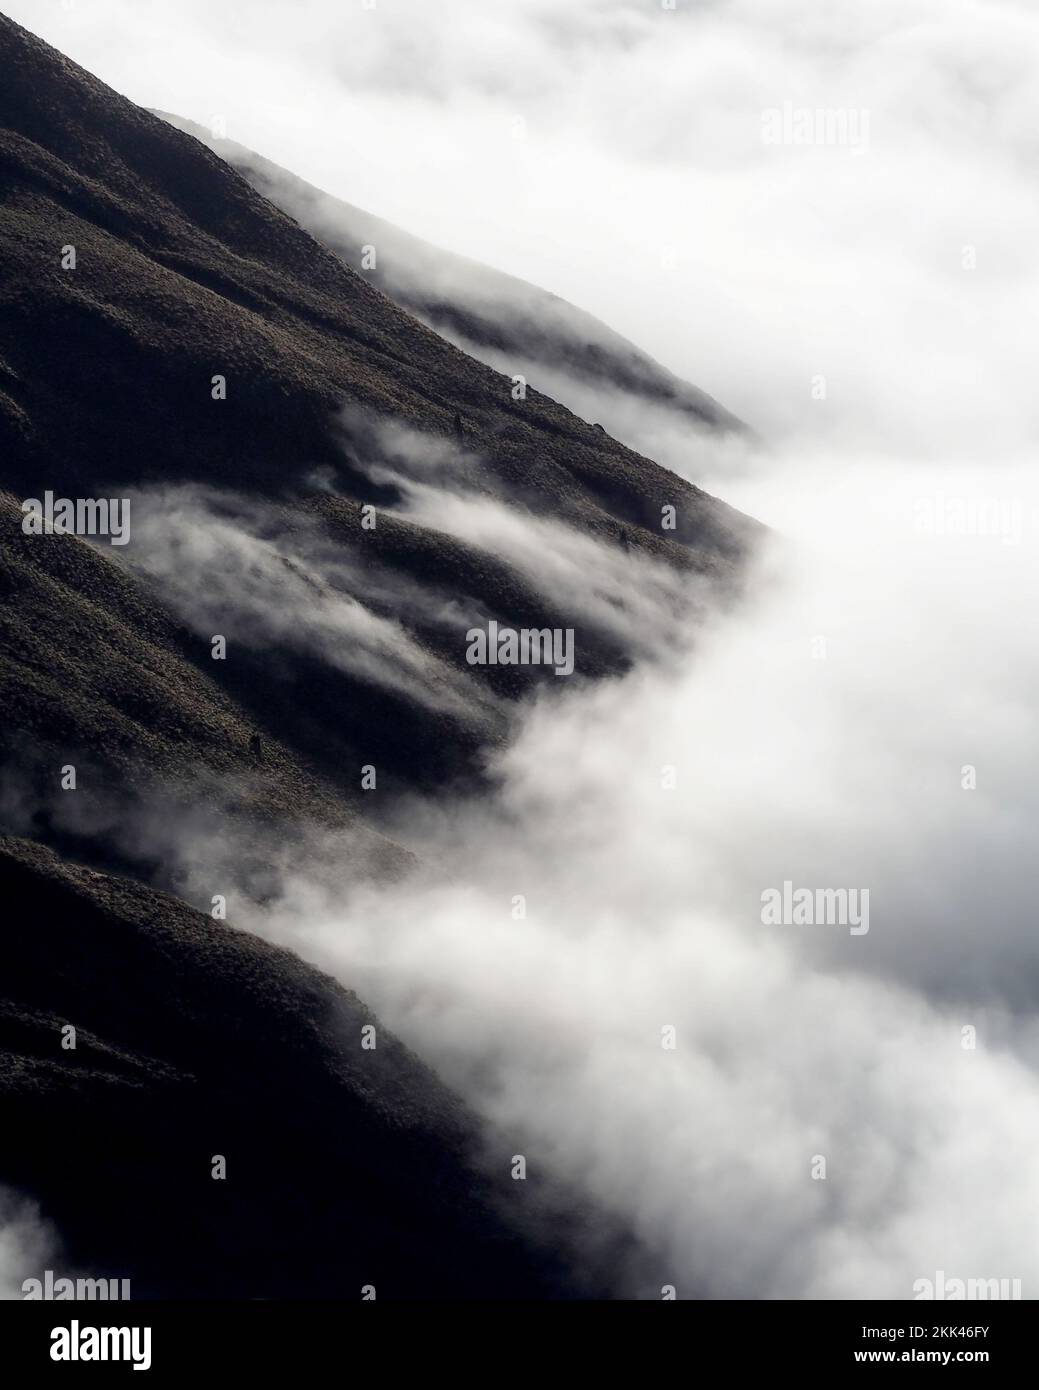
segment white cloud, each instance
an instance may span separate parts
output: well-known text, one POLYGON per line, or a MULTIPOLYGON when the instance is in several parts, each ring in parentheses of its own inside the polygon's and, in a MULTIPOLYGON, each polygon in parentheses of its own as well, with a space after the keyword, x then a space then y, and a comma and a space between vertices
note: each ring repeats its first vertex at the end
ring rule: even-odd
POLYGON ((1039 230, 1039 195, 1027 173, 1036 114, 1039 19, 1030 7, 993 0, 884 0, 867 8, 848 0, 821 7, 796 0, 765 7, 745 0, 664 10, 648 0, 617 0, 565 9, 543 0, 491 7, 478 0, 382 0, 373 10, 321 0, 302 6, 209 5, 200 0, 90 0, 67 11, 45 0, 14 0, 9 11, 135 100, 207 123, 222 114, 230 135, 319 186, 431 239, 543 285, 593 312, 768 434, 827 428, 808 391, 812 375, 827 375, 831 400, 863 440, 928 452, 951 411, 956 428, 947 432, 961 454, 1006 441, 1007 406, 1033 395, 1021 327, 1036 314, 1036 286, 1028 252, 1039 230), (762 146, 761 111, 787 101, 811 107, 867 108, 871 117, 870 150, 762 146), (961 270, 962 247, 977 246, 977 270, 961 270))
POLYGON ((44 1266, 54 1256, 55 1240, 53 1232, 43 1220, 36 1205, 5 1188, 0 1188, 0 1300, 16 1300, 24 1297, 22 1286, 25 1280, 40 1277, 44 1266))
MULTIPOLYGON (((1035 652, 1020 640, 1019 594, 1038 591, 1033 521, 1021 541, 920 532, 912 460, 855 459, 847 447, 843 474, 824 456, 774 456, 774 514, 789 533, 766 559, 749 608, 707 630, 673 627, 671 660, 593 689, 540 701, 501 764, 501 794, 468 806, 407 807, 391 830, 434 867, 389 891, 343 882, 335 840, 281 858, 282 901, 264 914, 240 901, 236 918, 291 945, 354 988, 491 1121, 501 1147, 618 1211, 642 1239, 625 1288, 647 1298, 674 1282, 682 1295, 911 1298, 913 1281, 942 1269, 971 1277, 1022 1278, 1027 1298, 1039 1274, 1027 1216, 1039 1195, 1028 1156, 1039 1136, 1038 1048, 1028 986, 1038 964, 1030 877, 1020 871, 1035 822, 1033 697, 1039 674, 1035 652), (823 926, 763 926, 760 893, 783 883, 871 889, 869 935, 823 926), (961 788, 961 767, 977 766, 978 790, 961 788), (674 1052, 659 1045, 665 1024, 678 1030, 674 1052), (828 1161, 825 1181, 810 1178, 815 1155, 828 1161), (512 919, 514 895, 526 897, 527 919, 512 919), (665 764, 677 770, 674 790, 661 785, 665 764), (977 1047, 963 1048, 963 1028, 977 1029, 977 1047), (817 635, 827 639, 825 660, 812 656, 817 635)), ((1039 487, 1010 468, 958 478, 959 490, 1017 489, 1027 518, 1039 512, 1039 487)), ((201 847, 187 851, 205 879, 201 847)))
MULTIPOLYGON (((411 806, 398 831, 437 868, 403 887, 374 893, 340 882, 329 846, 285 868, 282 908, 246 919, 333 969, 529 1155, 625 1215, 648 1252, 630 1275, 647 1297, 667 1281, 692 1294, 910 1297, 913 1281, 941 1269, 966 1277, 1022 1278, 1026 1298, 1039 1289, 1039 1255, 1031 1238, 1038 1115, 1033 859, 1038 663, 1030 631, 1037 584, 1034 362, 1036 191, 1031 173, 1039 19, 1026 5, 962 0, 760 6, 735 0, 668 15, 650 6, 430 6, 266 8, 98 4, 68 20, 28 3, 11 9, 139 101, 203 120, 224 111, 229 134, 333 193, 568 296, 688 376, 775 441, 734 459, 702 438, 684 473, 776 527, 782 537, 745 612, 706 633, 673 630, 672 663, 537 705, 504 765, 500 799, 446 812, 411 806), (760 892, 783 881, 872 890, 870 934, 761 925, 760 892), (760 110, 784 103, 869 109, 870 150, 762 146, 760 110), (951 519, 989 499, 1020 508, 1021 535, 956 535, 951 519), (951 523, 939 534, 920 528, 920 500, 951 523), (827 1180, 811 1181, 812 1155, 828 1157, 827 1180), (511 919, 513 895, 527 896, 528 920, 511 919), (658 1045, 663 1025, 677 1027, 676 1051, 658 1045), (661 788, 662 765, 678 769, 675 790, 661 788), (962 789, 963 767, 977 768, 977 790, 962 789), (961 1047, 963 1027, 977 1027, 977 1049, 961 1047)), ((663 440, 677 467, 683 439, 663 440)))

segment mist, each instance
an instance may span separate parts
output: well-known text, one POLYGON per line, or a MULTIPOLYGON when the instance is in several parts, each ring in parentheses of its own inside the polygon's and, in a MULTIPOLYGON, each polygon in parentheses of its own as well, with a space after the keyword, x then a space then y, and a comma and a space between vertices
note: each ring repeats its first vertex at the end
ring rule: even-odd
MULTIPOLYGON (((431 709, 462 713, 469 701, 491 706, 491 699, 469 686, 452 668, 415 642, 399 622, 384 616, 348 591, 352 587, 384 608, 391 597, 400 597, 401 580, 380 575, 370 561, 309 533, 304 525, 288 528, 273 508, 264 509, 242 498, 204 488, 181 487, 141 492, 130 560, 142 572, 160 583, 165 600, 202 636, 231 634, 250 648, 267 651, 278 646, 322 658, 334 666, 404 695, 431 709)), ((429 591, 418 597, 426 614, 453 627, 465 619, 465 608, 429 591)), ((414 586, 404 596, 415 599, 414 586)))
MULTIPOLYGON (((538 693, 494 767, 498 791, 447 807, 414 799, 382 813, 421 866, 403 882, 381 888, 344 875, 334 837, 312 829, 274 859, 277 890, 264 904, 231 891, 232 917, 335 973, 478 1110, 509 1155, 589 1196, 635 1231, 639 1245, 618 1292, 651 1299, 673 1284, 680 1297, 912 1298, 914 1281, 935 1276, 1021 1278, 1026 1298, 1039 1289, 1034 1152, 1039 1133, 1034 844, 1039 660, 1027 626, 1037 585, 1034 360, 1036 193, 1031 168, 1039 21, 1024 5, 967 1, 813 7, 789 0, 775 7, 590 5, 574 14, 540 4, 450 7, 455 19, 403 4, 356 16, 314 3, 290 41, 288 12, 223 7, 207 46, 197 4, 169 6, 169 42, 142 56, 133 22, 109 50, 115 4, 38 28, 137 100, 202 120, 229 111, 229 134, 330 191, 562 294, 603 318, 756 426, 761 440, 722 444, 627 402, 587 399, 587 411, 772 529, 739 611, 686 623, 661 596, 653 566, 625 558, 623 580, 647 650, 629 675, 538 693), (764 147, 760 112, 788 101, 872 112, 869 149, 764 147), (762 922, 762 894, 793 886, 870 891, 869 927, 762 922), (437 32, 467 35, 452 51, 437 32)), ((582 562, 561 569, 546 528, 414 482, 408 496, 419 520, 500 544, 565 603, 582 562)), ((178 848, 199 901, 209 901, 208 849, 185 830, 178 848)), ((205 562, 241 591, 218 546, 205 562)), ((11 13, 35 27, 40 7, 15 3, 11 13)))
POLYGON ((24 1298, 23 1283, 27 1278, 40 1276, 46 1263, 53 1263, 58 1247, 57 1238, 51 1225, 43 1220, 36 1204, 5 1188, 0 1188, 0 1300, 10 1301, 24 1298))
POLYGON ((8 12, 138 103, 213 126, 315 185, 422 237, 553 291, 597 316, 771 438, 829 429, 836 408, 862 439, 925 454, 952 435, 959 455, 1014 441, 1001 409, 1009 392, 1035 428, 1028 354, 1021 351, 1022 326, 1036 317, 1036 283, 1029 248, 1039 230, 1032 160, 1039 20, 1026 0, 885 0, 873 4, 738 0, 664 8, 654 0, 593 0, 566 9, 549 0, 490 7, 476 0, 378 0, 373 8, 313 0, 304 5, 206 5, 200 0, 93 0, 66 8, 43 0, 10 0, 8 12), (867 146, 765 144, 762 115, 788 102, 802 108, 870 113, 867 146), (828 378, 830 406, 820 410, 809 385, 818 373, 828 378), (964 247, 976 251, 974 269, 964 270, 964 247))
MULTIPOLYGON (((391 835, 418 855, 422 867, 393 888, 365 885, 343 871, 343 845, 317 829, 272 853, 264 905, 232 891, 232 917, 333 972, 477 1108, 505 1159, 521 1152, 540 1175, 575 1187, 634 1230, 640 1243, 618 1291, 651 1299, 672 1283, 681 1297, 912 1297, 913 1284, 940 1269, 965 1277, 1022 1278, 1026 1298, 1038 1272, 1027 1218, 1037 1197, 1028 1156, 1039 1132, 1032 984, 1037 968, 1028 852, 1034 816, 1036 653, 1020 640, 1021 596, 1036 591, 1036 481, 1015 461, 935 472, 912 458, 858 454, 850 438, 836 457, 807 438, 793 453, 763 449, 749 461, 746 486, 774 525, 741 608, 692 623, 658 602, 655 653, 622 678, 543 693, 521 707, 517 737, 495 764, 496 795, 382 808, 391 835), (833 924, 764 924, 762 895, 789 880, 797 887, 869 890, 868 932, 833 924)), ((177 846, 191 894, 208 901, 214 848, 186 836, 177 846)), ((549 551, 542 523, 516 512, 508 523, 517 556, 549 551)), ((624 556, 629 583, 644 604, 654 604, 656 565, 624 556)), ((467 505, 447 491, 432 490, 442 512, 467 505)))

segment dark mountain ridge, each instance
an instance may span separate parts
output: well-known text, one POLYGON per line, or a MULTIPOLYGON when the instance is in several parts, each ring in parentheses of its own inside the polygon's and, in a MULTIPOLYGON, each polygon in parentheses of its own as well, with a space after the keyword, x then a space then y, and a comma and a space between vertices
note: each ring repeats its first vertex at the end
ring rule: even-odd
POLYGON ((496 367, 505 359, 537 381, 539 367, 551 369, 554 376, 571 377, 608 395, 628 395, 634 401, 668 409, 693 429, 743 431, 742 423, 705 392, 683 380, 591 314, 530 283, 435 246, 370 213, 325 192, 251 150, 173 113, 154 113, 201 141, 237 170, 257 190, 401 306, 472 355, 496 367), (366 266, 366 254, 374 253, 374 264, 366 266))
POLYGON ((34 1195, 59 1226, 69 1261, 132 1280, 148 1296, 356 1296, 365 1282, 393 1297, 553 1296, 608 1288, 609 1262, 591 1279, 558 1253, 564 1224, 539 1183, 513 1184, 462 1105, 381 1026, 378 1054, 358 1055, 364 1005, 300 961, 157 890, 178 885, 162 848, 182 819, 205 817, 213 839, 248 848, 250 829, 290 839, 304 822, 349 832, 348 877, 406 873, 410 855, 378 832, 379 799, 472 784, 508 736, 516 703, 550 672, 467 666, 461 634, 473 619, 579 628, 577 680, 619 673, 632 661, 638 610, 617 624, 645 566, 720 602, 737 591, 755 525, 535 391, 515 402, 508 379, 469 357, 392 302, 194 139, 130 103, 18 26, 0 16, 0 685, 5 714, 0 742, 0 884, 7 909, 0 946, 0 1112, 5 1132, 0 1179, 34 1195), (125 497, 133 502, 133 538, 124 551, 96 537, 25 534, 20 504, 48 492, 71 498, 125 497), (508 517, 526 539, 572 547, 574 584, 594 561, 607 588, 598 620, 506 546, 468 533, 465 516, 508 517), (431 522, 413 502, 432 491, 464 518, 431 522), (379 767, 378 795, 360 792, 363 765, 379 767), (212 1155, 228 1156, 227 1183, 209 1177, 212 1155), (80 1032, 76 1053, 60 1046, 66 1023, 80 1032), (364 508, 376 505, 378 530, 363 530, 364 508), (660 528, 662 507, 675 507, 675 530, 660 528), (212 659, 216 633, 227 639, 226 659, 212 659))
POLYGON ((552 1211, 533 1187, 509 1181, 508 1152, 488 1153, 471 1115, 352 995, 291 955, 138 884, 64 863, 38 845, 0 837, 0 887, 5 905, 4 980, 0 1003, 0 1107, 5 1125, 2 1179, 38 1196, 63 1235, 65 1265, 132 1279, 134 1297, 299 1297, 360 1299, 367 1284, 382 1298, 559 1296, 578 1289, 574 1274, 528 1239, 552 1211), (62 1048, 63 1027, 76 1027, 75 1050, 62 1048), (216 1156, 226 1159, 226 1178, 211 1177, 216 1156), (375 1027, 375 1048, 362 1046, 363 1028, 375 1027))

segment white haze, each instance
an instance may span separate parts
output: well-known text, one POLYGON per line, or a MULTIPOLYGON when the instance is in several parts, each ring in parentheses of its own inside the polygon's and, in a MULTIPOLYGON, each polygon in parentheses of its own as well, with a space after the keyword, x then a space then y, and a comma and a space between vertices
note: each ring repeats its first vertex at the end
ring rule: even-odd
POLYGON ((56 1239, 53 1230, 41 1217, 36 1205, 8 1189, 0 1188, 0 1300, 9 1301, 24 1298, 23 1282, 30 1277, 41 1277, 45 1265, 52 1264, 57 1250, 56 1239))
POLYGON ((538 1170, 567 1178, 630 1221, 650 1253, 625 1291, 650 1298, 670 1282, 684 1295, 910 1298, 913 1282, 940 1269, 966 1276, 1023 1278, 1026 1296, 1039 1276, 1030 1218, 1039 1194, 1031 1153, 1039 1134, 1039 1089, 1028 983, 1039 966, 1026 861, 1033 818, 1035 656, 1018 641, 1017 595, 1035 587, 1033 546, 921 535, 890 461, 874 460, 869 495, 818 479, 803 533, 772 559, 751 613, 716 627, 675 673, 655 668, 539 707, 504 762, 501 799, 445 812, 411 808, 395 832, 437 867, 392 892, 357 889, 335 871, 335 843, 285 855, 282 902, 264 918, 242 904, 239 919, 294 946, 348 983, 473 1102, 538 1170), (869 934, 832 926, 763 927, 760 893, 790 878, 798 885, 871 889, 869 934), (961 767, 977 766, 978 790, 961 790, 961 767), (816 1154, 828 1160, 825 1182, 809 1177, 816 1154), (515 894, 527 898, 527 920, 512 919, 515 894), (828 637, 826 660, 812 658, 814 636, 828 637), (677 1049, 661 1048, 663 1026, 677 1029, 677 1049), (664 789, 660 770, 673 765, 678 786, 664 789), (966 1026, 977 1029, 977 1048, 962 1047, 966 1026))
POLYGON ((1036 318, 1036 288, 1029 251, 1039 238, 1033 135, 1039 113, 1039 16, 1029 0, 711 0, 678 0, 672 12, 654 0, 517 0, 505 6, 478 0, 378 0, 373 9, 339 0, 281 0, 260 6, 241 0, 81 0, 67 8, 50 0, 8 0, 6 11, 134 100, 208 125, 222 117, 227 135, 325 190, 445 247, 521 276, 589 310, 768 435, 832 428, 835 414, 861 438, 929 453, 951 441, 959 455, 1014 441, 1000 409, 1008 389, 1034 425, 1030 361, 1018 326, 1036 318), (868 149, 763 145, 762 112, 784 104, 870 111, 868 149), (820 372, 829 376, 831 406, 823 411, 809 397, 809 380, 820 372), (978 270, 961 271, 963 246, 977 247, 978 270))
MULTIPOLYGON (((350 557, 341 546, 333 562, 323 566, 320 552, 331 550, 297 524, 295 536, 279 533, 275 518, 247 502, 203 488, 178 487, 139 493, 135 505, 136 520, 130 559, 143 573, 161 581, 163 598, 203 636, 219 635, 255 649, 281 648, 319 657, 348 673, 403 694, 430 709, 461 712, 480 696, 450 667, 415 642, 399 622, 379 616, 343 586, 362 579, 369 592, 379 589, 362 556, 350 557)), ((443 612, 443 620, 459 624, 462 615, 443 612)))
POLYGON ((340 7, 98 3, 71 11, 18 2, 9 11, 139 101, 205 121, 226 112, 231 135, 319 185, 427 236, 551 288, 594 312, 779 442, 732 459, 702 442, 684 472, 777 528, 752 601, 699 639, 675 627, 667 663, 539 705, 504 761, 497 804, 409 810, 398 832, 436 868, 389 892, 339 882, 323 844, 308 864, 285 861, 281 904, 241 918, 332 969, 524 1151, 531 1167, 568 1178, 631 1222, 649 1253, 627 1291, 652 1299, 667 1282, 686 1295, 910 1298, 916 1278, 1020 1277, 1026 1298, 1039 1292, 1039 1206, 1034 829, 1039 662, 1031 632, 1036 595, 1035 362, 1037 202, 1033 146, 1039 18, 1027 4, 949 0, 681 4, 675 15, 643 3, 340 7), (760 111, 784 103, 871 109, 870 149, 762 147, 760 111), (761 925, 760 893, 788 879, 800 886, 870 888, 870 930, 761 925), (971 501, 1002 506, 1003 534, 946 535, 971 501), (512 919, 513 895, 527 896, 527 920, 512 919), (814 1155, 826 1156, 827 1179, 810 1179, 814 1155), (811 398, 814 374, 826 375, 827 399, 811 398), (523 140, 509 134, 516 111, 528 117, 523 140), (660 1047, 663 1026, 676 1027, 676 1050, 660 1047))
POLYGON ((375 432, 384 461, 367 467, 373 481, 394 484, 400 495, 398 514, 440 533, 449 535, 504 562, 554 605, 567 612, 577 626, 611 637, 625 651, 638 656, 663 655, 678 616, 696 605, 699 597, 692 582, 664 562, 655 562, 598 542, 557 521, 528 513, 503 491, 500 497, 476 490, 472 482, 493 479, 493 470, 478 456, 398 425, 382 424, 375 432))

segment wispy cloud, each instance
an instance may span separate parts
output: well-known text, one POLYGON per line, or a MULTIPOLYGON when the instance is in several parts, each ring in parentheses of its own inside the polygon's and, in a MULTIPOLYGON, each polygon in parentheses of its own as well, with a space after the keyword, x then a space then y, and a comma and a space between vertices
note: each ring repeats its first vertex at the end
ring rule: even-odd
POLYGON ((43 1219, 36 1204, 5 1188, 0 1188, 0 1300, 17 1300, 25 1297, 22 1286, 25 1280, 40 1277, 44 1266, 53 1259, 57 1249, 57 1241, 53 1229, 43 1219))
POLYGON ((210 125, 220 116, 229 135, 326 190, 455 251, 515 273, 593 312, 770 437, 828 429, 836 400, 864 443, 928 452, 951 411, 960 455, 1006 439, 1007 404, 1032 397, 1023 332, 1037 293, 1026 250, 1039 232, 1039 196, 1031 179, 1039 26, 1033 7, 1008 0, 883 0, 866 8, 850 0, 821 7, 799 0, 762 7, 750 0, 664 7, 646 0, 610 0, 574 7, 533 0, 493 8, 473 0, 430 6, 421 0, 380 0, 373 9, 318 0, 289 9, 183 0, 154 4, 99 0, 66 9, 43 0, 12 0, 7 11, 136 100, 210 125), (813 110, 868 109, 871 137, 867 155, 842 147, 763 144, 762 112, 787 103, 813 110), (810 397, 810 380, 820 373, 830 381, 829 413, 810 397), (976 270, 962 269, 966 245, 977 249, 976 270))
MULTIPOLYGON (((872 459, 849 479, 802 452, 777 460, 776 494, 812 500, 783 514, 788 534, 763 561, 751 605, 702 631, 673 627, 671 662, 641 667, 623 680, 540 700, 499 765, 500 793, 468 804, 399 807, 393 828, 427 866, 391 890, 343 881, 335 841, 318 835, 270 858, 279 893, 263 910, 240 893, 236 919, 285 942, 338 975, 481 1110, 500 1145, 613 1210, 640 1238, 619 1288, 652 1299, 669 1282, 684 1296, 911 1297, 913 1281, 938 1268, 1039 1281, 1025 1214, 1039 1195, 1026 1158, 1039 1132, 1036 1030, 1026 984, 1036 967, 1030 882, 1020 871, 1036 809, 1028 768, 1039 750, 1027 711, 1039 674, 1031 649, 1019 643, 1015 595, 1037 587, 1035 546, 1004 544, 1001 536, 936 535, 920 529, 912 460, 872 459), (858 885, 873 895, 868 935, 826 925, 763 924, 761 893, 786 881, 821 887, 858 885)), ((1009 469, 960 478, 961 486, 1020 488, 1026 516, 1039 505, 1035 483, 1009 469)), ((206 847, 189 843, 180 850, 204 881, 206 847)))
MULTIPOLYGON (((388 578, 380 588, 371 566, 341 543, 335 548, 296 519, 294 524, 252 501, 197 489, 156 490, 139 496, 134 540, 127 552, 129 563, 158 582, 164 598, 196 631, 207 637, 219 635, 260 650, 280 649, 315 655, 344 672, 401 693, 429 708, 458 713, 493 704, 491 698, 423 646, 392 616, 382 616, 351 592, 351 585, 386 605, 391 590, 388 578)), ((443 607, 427 594, 424 607, 443 616, 443 607)), ((456 624, 464 618, 464 611, 454 616, 456 624)))
MULTIPOLYGON (((1031 174, 1039 22, 1026 4, 939 0, 762 6, 735 0, 671 12, 624 3, 585 6, 309 8, 242 21, 241 7, 204 8, 93 6, 88 20, 46 16, 45 32, 140 100, 205 120, 223 111, 231 134, 323 187, 583 303, 757 425, 775 443, 733 456, 698 438, 689 468, 676 434, 666 460, 778 529, 783 544, 763 561, 752 606, 706 632, 686 633, 643 570, 618 557, 589 585, 582 550, 442 478, 405 473, 403 509, 428 524, 496 546, 557 595, 570 586, 591 615, 637 626, 671 657, 612 682, 539 700, 500 765, 501 793, 468 805, 399 808, 397 831, 430 865, 403 886, 376 890, 342 882, 332 840, 273 857, 281 900, 263 910, 239 893, 237 918, 332 968, 539 1165, 621 1213, 642 1241, 627 1287, 652 1298, 669 1282, 683 1294, 911 1297, 914 1280, 942 1269, 1039 1285, 1039 1258, 1031 1236, 1039 1114, 1032 853, 1039 661, 1028 635, 1036 575, 1033 354, 1039 200, 1031 174), (761 921, 761 893, 784 882, 871 890, 870 933, 761 921), (870 110, 870 150, 762 142, 761 111, 784 104, 870 110), (1019 530, 968 524, 982 514, 1020 519, 1019 530)), ((199 554, 263 641, 295 640, 264 608, 282 588, 313 639, 334 649, 348 637, 386 679, 419 680, 418 654, 362 615, 320 598, 310 627, 303 612, 312 590, 262 540, 228 537, 208 524, 199 554)), ((185 835, 186 867, 200 872, 210 848, 185 835)), ((659 419, 630 414, 625 428, 666 436, 659 419)))

